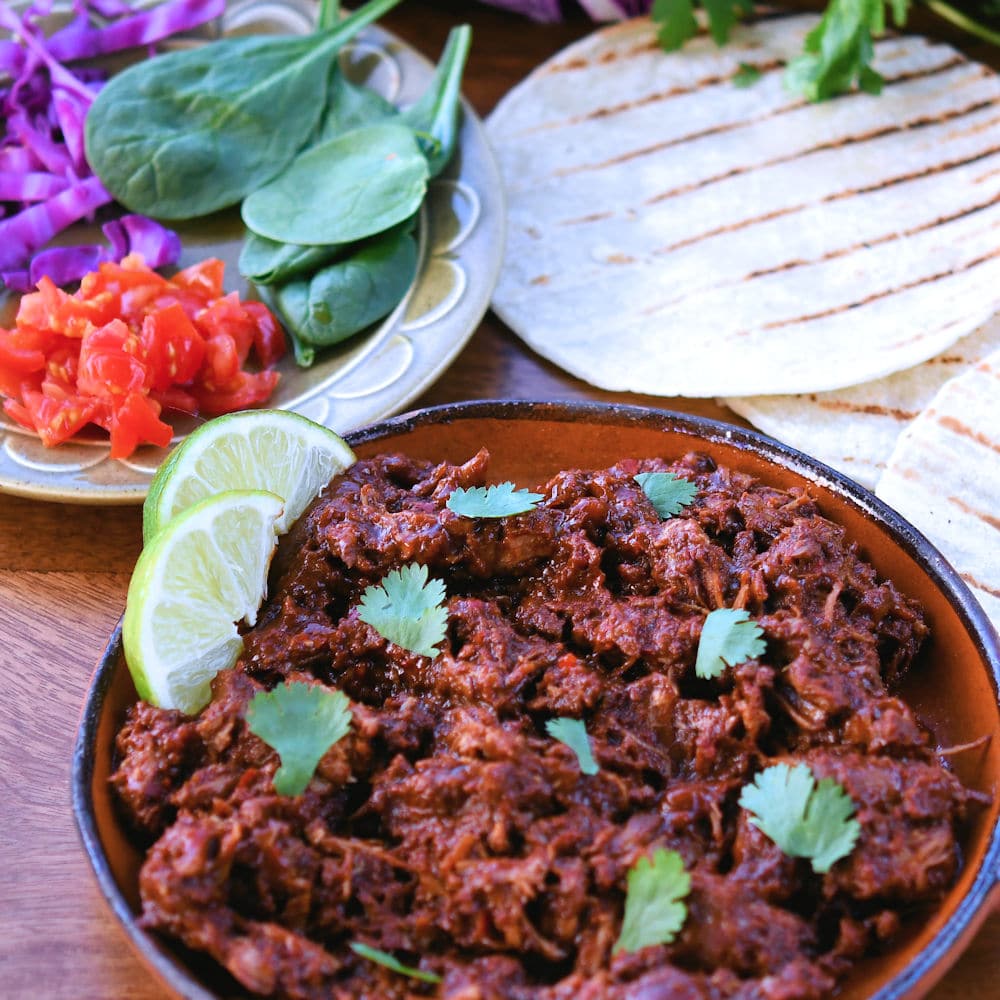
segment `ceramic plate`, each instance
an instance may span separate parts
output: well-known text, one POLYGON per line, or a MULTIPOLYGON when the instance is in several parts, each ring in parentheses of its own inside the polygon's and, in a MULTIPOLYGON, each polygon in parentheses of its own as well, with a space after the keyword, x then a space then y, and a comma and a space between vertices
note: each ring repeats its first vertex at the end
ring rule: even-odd
MULTIPOLYGON (((269 405, 293 410, 343 433, 402 410, 445 370, 472 334, 486 310, 496 280, 503 250, 504 205, 500 178, 479 119, 466 103, 459 145, 450 167, 430 185, 421 216, 419 273, 405 300, 379 326, 323 353, 312 369, 298 369, 290 352, 280 365, 282 380, 269 405)), ((0 410, 0 491, 55 501, 100 504, 140 503, 167 450, 148 446, 123 461, 110 459, 106 435, 46 450, 35 435, 6 419, 0 410)), ((363 81, 399 106, 411 103, 425 90, 434 70, 430 62, 387 32, 371 27, 343 54, 342 65, 352 80, 363 81)), ((220 30, 227 35, 257 32, 309 32, 317 6, 309 0, 251 1, 228 5, 220 30)), ((226 288, 248 290, 238 279, 237 265, 243 229, 237 212, 177 228, 183 242, 182 266, 211 255, 226 261, 226 288)), ((194 424, 177 425, 176 443, 194 424)))

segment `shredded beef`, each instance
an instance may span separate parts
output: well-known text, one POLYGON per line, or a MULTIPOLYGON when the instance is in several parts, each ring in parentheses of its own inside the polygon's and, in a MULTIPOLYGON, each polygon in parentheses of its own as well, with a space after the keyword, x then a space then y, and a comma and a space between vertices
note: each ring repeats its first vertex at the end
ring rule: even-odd
POLYGON ((805 1000, 829 996, 854 961, 892 937, 906 908, 938 899, 959 870, 958 833, 971 797, 946 768, 913 711, 893 692, 927 634, 920 610, 865 563, 839 526, 823 518, 805 490, 780 491, 694 454, 675 461, 624 461, 610 470, 562 472, 537 489, 546 498, 531 512, 496 520, 464 518, 444 506, 453 489, 486 483, 489 456, 484 451, 462 466, 432 465, 394 454, 360 462, 332 482, 283 541, 273 567, 271 594, 235 668, 216 677, 211 704, 195 719, 136 703, 118 736, 114 786, 123 814, 148 849, 140 880, 144 924, 210 955, 250 992, 292 998, 398 998, 436 995, 454 1000, 805 1000), (862 833, 853 852, 822 876, 772 843, 737 805, 742 787, 766 766, 778 762, 807 763, 817 777, 839 781, 854 802, 862 833), (275 754, 243 722, 249 699, 285 679, 336 687, 352 699, 352 729, 326 753, 306 791, 295 799, 274 793, 275 754), (394 646, 357 617, 361 593, 390 570, 417 561, 447 583, 448 636, 433 660, 394 646), (629 868, 661 846, 678 851, 691 875, 686 921, 673 943, 616 952, 629 868), (745 608, 763 628, 768 652, 709 681, 693 674, 705 614, 722 606, 745 608), (677 516, 662 521, 633 477, 643 471, 670 471, 697 483, 697 499, 677 516), (572 750, 548 736, 544 723, 557 716, 585 720, 599 772, 584 776, 572 750), (350 951, 359 940, 442 977, 438 986, 403 977, 350 951))

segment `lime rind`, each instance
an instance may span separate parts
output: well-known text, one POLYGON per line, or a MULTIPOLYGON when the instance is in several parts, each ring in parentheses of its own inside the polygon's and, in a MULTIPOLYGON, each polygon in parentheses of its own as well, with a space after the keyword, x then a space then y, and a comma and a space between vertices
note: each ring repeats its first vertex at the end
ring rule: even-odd
POLYGON ((336 433, 298 414, 283 410, 253 410, 225 415, 208 422, 189 436, 169 457, 153 479, 143 512, 143 538, 148 543, 178 512, 211 495, 231 489, 264 489, 285 499, 285 512, 278 525, 279 533, 286 531, 325 484, 355 461, 354 453, 336 433))
POLYGON ((277 524, 285 507, 280 497, 263 491, 227 491, 203 500, 176 516, 142 552, 130 583, 123 625, 124 654, 139 695, 153 704, 194 714, 210 699, 210 681, 221 670, 233 666, 243 648, 236 622, 245 620, 252 624, 266 591, 268 567, 277 541, 277 524))

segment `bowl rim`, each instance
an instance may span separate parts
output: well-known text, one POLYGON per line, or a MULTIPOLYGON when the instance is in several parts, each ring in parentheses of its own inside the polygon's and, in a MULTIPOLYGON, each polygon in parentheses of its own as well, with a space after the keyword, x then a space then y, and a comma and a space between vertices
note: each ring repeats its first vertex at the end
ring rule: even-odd
MULTIPOLYGON (((420 408, 371 424, 344 436, 352 448, 432 424, 445 424, 468 419, 512 419, 557 422, 591 421, 607 425, 669 429, 702 440, 734 446, 782 466, 833 493, 868 516, 882 523, 893 541, 920 565, 950 603, 988 668, 994 694, 1000 698, 1000 640, 984 610, 954 568, 923 534, 866 488, 814 458, 757 431, 700 416, 647 406, 589 401, 545 401, 485 399, 420 408)), ((104 898, 125 931, 136 952, 176 994, 188 1000, 217 1000, 218 994, 206 990, 157 938, 143 930, 115 878, 100 839, 91 790, 95 759, 88 749, 95 743, 104 703, 120 656, 122 623, 120 619, 93 671, 82 710, 73 752, 70 785, 73 812, 81 842, 104 898)), ((901 1000, 917 988, 928 990, 960 953, 955 950, 988 914, 992 898, 1000 891, 1000 815, 994 823, 974 879, 930 944, 877 992, 869 1000, 901 1000)))

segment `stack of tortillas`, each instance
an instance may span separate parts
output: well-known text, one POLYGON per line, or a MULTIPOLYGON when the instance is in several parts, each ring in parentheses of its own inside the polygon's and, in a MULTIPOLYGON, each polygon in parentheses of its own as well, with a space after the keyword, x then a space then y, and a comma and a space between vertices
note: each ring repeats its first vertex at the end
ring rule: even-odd
POLYGON ((925 410, 903 431, 876 488, 876 493, 930 537, 961 573, 1000 630, 1000 403, 1000 351, 996 351, 969 370, 946 383, 925 410))
POLYGON ((880 97, 856 93, 814 106, 783 87, 783 65, 800 52, 815 15, 767 16, 739 27, 723 49, 704 34, 673 55, 662 53, 649 20, 635 19, 597 32, 552 58, 502 100, 487 123, 504 178, 509 206, 507 256, 493 302, 496 312, 537 352, 598 387, 660 395, 717 396, 761 429, 849 474, 882 494, 940 545, 1000 618, 1000 425, 983 400, 964 415, 952 411, 968 393, 977 400, 988 384, 998 399, 997 367, 975 367, 1000 344, 1000 77, 948 47, 919 37, 889 37, 877 42, 875 66, 887 81, 880 97), (931 443, 948 432, 976 443, 953 464, 931 469, 931 443), (968 566, 944 522, 977 521, 968 566), (741 90, 732 82, 746 64, 764 73, 755 85, 741 90), (988 486, 985 470, 993 475, 993 496, 967 497, 970 482, 988 486))

